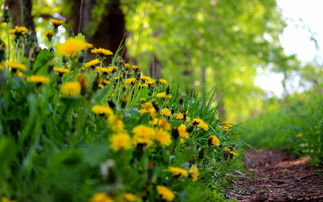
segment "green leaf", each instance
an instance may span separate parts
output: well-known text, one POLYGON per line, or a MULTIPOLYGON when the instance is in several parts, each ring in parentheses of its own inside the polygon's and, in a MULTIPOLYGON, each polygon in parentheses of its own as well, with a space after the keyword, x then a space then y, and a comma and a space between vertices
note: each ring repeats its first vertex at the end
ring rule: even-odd
POLYGON ((39 54, 37 55, 36 60, 33 66, 33 73, 46 74, 48 71, 48 63, 53 56, 47 49, 43 49, 45 50, 41 50, 39 54))

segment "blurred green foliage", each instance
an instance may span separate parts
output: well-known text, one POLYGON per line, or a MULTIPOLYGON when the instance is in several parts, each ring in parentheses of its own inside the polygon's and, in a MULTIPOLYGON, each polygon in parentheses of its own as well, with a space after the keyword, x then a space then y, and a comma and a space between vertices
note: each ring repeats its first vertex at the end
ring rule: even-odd
POLYGON ((323 161, 323 95, 318 88, 300 94, 296 93, 290 96, 289 98, 280 100, 273 100, 267 105, 264 113, 247 121, 240 127, 241 139, 251 145, 257 148, 273 148, 282 147, 297 155, 303 156, 308 155, 312 156, 318 163, 323 161))

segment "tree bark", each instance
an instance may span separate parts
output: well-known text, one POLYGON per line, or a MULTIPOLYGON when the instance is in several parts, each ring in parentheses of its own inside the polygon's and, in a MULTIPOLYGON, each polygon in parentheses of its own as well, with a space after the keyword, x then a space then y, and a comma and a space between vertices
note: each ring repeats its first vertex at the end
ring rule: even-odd
MULTIPOLYGON (((109 0, 106 6, 106 12, 103 14, 102 19, 99 19, 100 21, 98 28, 94 33, 93 36, 87 38, 87 40, 95 46, 111 50, 112 52, 116 52, 119 46, 126 36, 125 21, 125 16, 120 7, 121 3, 120 0, 109 0)), ((87 28, 92 20, 99 20, 97 19, 92 19, 91 15, 91 11, 96 1, 94 0, 74 0, 72 8, 71 19, 73 22, 73 31, 75 35, 79 32, 84 33, 87 28)), ((120 53, 122 58, 126 59, 126 52, 124 46, 124 50, 120 53)))
POLYGON ((13 25, 16 26, 23 26, 27 27, 31 34, 35 36, 36 39, 35 26, 32 14, 32 0, 7 0, 6 3, 6 4, 9 8, 10 16, 12 20, 13 25))
POLYGON ((160 60, 159 60, 155 54, 153 54, 149 65, 149 72, 151 77, 155 79, 159 79, 163 76, 161 74, 162 68, 162 64, 160 60))

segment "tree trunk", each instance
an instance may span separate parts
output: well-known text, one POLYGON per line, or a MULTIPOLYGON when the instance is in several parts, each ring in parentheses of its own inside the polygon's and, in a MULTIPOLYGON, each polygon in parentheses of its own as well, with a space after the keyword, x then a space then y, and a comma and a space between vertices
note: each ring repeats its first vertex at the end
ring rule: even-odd
MULTIPOLYGON (((111 50, 112 52, 116 52, 119 46, 126 36, 125 21, 125 16, 120 7, 120 0, 109 0, 106 6, 105 13, 103 14, 102 19, 99 19, 100 22, 98 28, 94 33, 93 36, 89 37, 87 40, 95 46, 111 50)), ((79 32, 84 33, 87 28, 92 20, 99 20, 97 19, 92 19, 91 12, 92 9, 95 4, 96 0, 74 0, 72 9, 71 18, 73 22, 73 31, 75 35, 79 32)), ((120 54, 125 60, 126 56, 125 48, 120 54)))
POLYGON ((149 65, 149 72, 151 77, 155 79, 160 79, 162 75, 161 74, 162 68, 162 64, 160 60, 159 60, 155 54, 153 54, 149 65))
POLYGON ((6 4, 9 8, 10 16, 12 20, 13 25, 16 26, 23 26, 27 27, 30 32, 36 37, 35 29, 35 25, 33 21, 32 10, 32 0, 7 0, 6 3, 6 4))

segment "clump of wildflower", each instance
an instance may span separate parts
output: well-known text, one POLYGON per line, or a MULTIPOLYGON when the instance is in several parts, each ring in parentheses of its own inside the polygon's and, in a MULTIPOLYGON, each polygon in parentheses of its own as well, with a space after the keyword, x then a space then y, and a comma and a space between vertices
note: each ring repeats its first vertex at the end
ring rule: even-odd
POLYGON ((5 66, 9 67, 13 70, 15 71, 17 70, 21 70, 23 71, 27 69, 27 66, 23 64, 13 61, 7 61, 3 64, 5 64, 5 66))
POLYGON ((28 77, 27 80, 28 82, 33 83, 40 84, 47 83, 49 82, 49 78, 45 76, 41 75, 32 75, 28 77))
POLYGON ((192 179, 192 181, 197 181, 198 179, 199 174, 200 176, 198 168, 196 167, 198 166, 192 165, 189 170, 190 176, 192 179))
POLYGON ((156 188, 158 193, 161 195, 162 199, 166 200, 167 201, 173 201, 173 200, 175 196, 173 192, 171 190, 164 186, 158 185, 156 188))
POLYGON ((25 78, 25 74, 24 76, 23 72, 16 72, 16 76, 18 77, 25 78))
POLYGON ((168 171, 172 173, 173 175, 178 176, 188 177, 189 172, 186 170, 182 168, 178 167, 170 167, 169 166, 168 171))
POLYGON ((103 56, 108 56, 113 55, 112 51, 102 48, 95 48, 91 50, 91 53, 96 54, 103 56))
POLYGON ((99 64, 101 62, 97 59, 92 59, 94 60, 91 60, 83 65, 87 68, 88 67, 94 67, 94 66, 99 64))
POLYGON ((161 115, 168 117, 170 117, 172 113, 170 112, 172 111, 166 108, 162 108, 164 109, 161 109, 160 114, 161 112, 161 115))
POLYGON ((107 194, 99 192, 100 193, 97 193, 92 197, 91 202, 113 202, 113 201, 107 194))
POLYGON ((212 136, 208 137, 208 144, 210 145, 219 146, 220 144, 220 140, 215 136, 212 136))
POLYGON ((127 150, 131 148, 132 144, 131 143, 131 138, 127 133, 123 132, 122 133, 114 134, 112 136, 110 142, 111 148, 115 151, 123 150, 127 150))
POLYGON ((60 92, 65 95, 68 96, 75 96, 80 95, 81 91, 81 84, 78 82, 65 82, 67 83, 63 83, 60 89, 60 92))
POLYGON ((178 130, 177 128, 180 137, 184 139, 189 137, 189 132, 188 134, 187 129, 185 125, 183 124, 181 124, 178 128, 178 130))
POLYGON ((111 108, 108 107, 103 105, 96 105, 92 107, 91 111, 96 114, 101 115, 109 115, 113 113, 112 109, 111 111, 111 108))
POLYGON ((168 146, 170 145, 172 141, 171 139, 171 135, 167 132, 163 130, 159 129, 156 132, 156 141, 158 141, 161 145, 168 146))
POLYGON ((70 69, 65 68, 61 67, 54 67, 53 71, 54 69, 54 72, 56 72, 61 75, 65 74, 70 72, 70 69))
POLYGON ((197 127, 201 128, 205 131, 208 131, 209 130, 209 126, 201 119, 200 118, 197 118, 193 119, 193 125, 197 125, 197 127))
POLYGON ((143 144, 144 144, 149 148, 153 143, 153 141, 155 137, 155 133, 154 129, 143 125, 140 125, 133 128, 134 137, 133 135, 133 141, 134 145, 143 144))
POLYGON ((84 50, 88 48, 88 47, 87 43, 79 39, 73 38, 68 38, 63 44, 59 44, 57 48, 57 54, 63 56, 69 57, 73 57, 79 52, 84 50))
POLYGON ((165 93, 167 92, 160 92, 162 93, 158 93, 156 96, 157 98, 161 98, 168 99, 172 98, 172 95, 168 94, 165 93))

